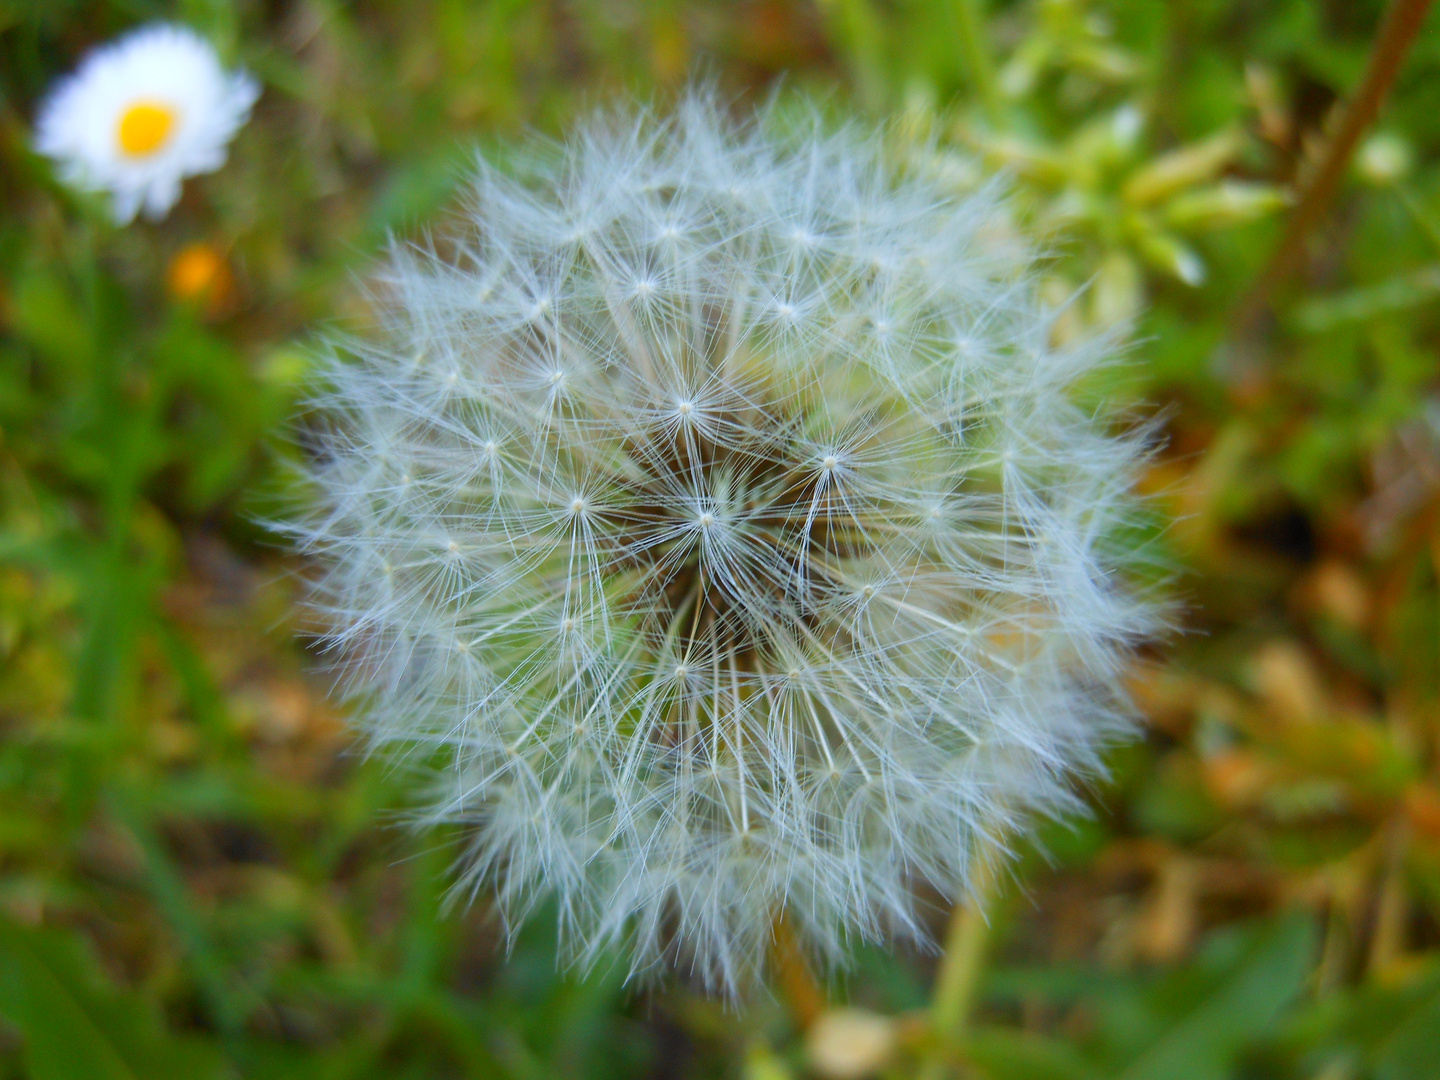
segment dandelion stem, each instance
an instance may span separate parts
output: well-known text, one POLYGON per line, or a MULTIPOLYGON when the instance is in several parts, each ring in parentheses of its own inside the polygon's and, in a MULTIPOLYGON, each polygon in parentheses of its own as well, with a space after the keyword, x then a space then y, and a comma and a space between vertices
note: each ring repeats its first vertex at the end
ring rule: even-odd
POLYGON ((930 1022, 934 1039, 931 1055, 919 1072, 920 1080, 938 1080, 946 1074, 946 1067, 952 1051, 958 1042, 973 1004, 990 936, 990 922, 982 909, 991 890, 992 872, 987 858, 982 857, 976 861, 971 893, 953 909, 932 996, 930 1022))

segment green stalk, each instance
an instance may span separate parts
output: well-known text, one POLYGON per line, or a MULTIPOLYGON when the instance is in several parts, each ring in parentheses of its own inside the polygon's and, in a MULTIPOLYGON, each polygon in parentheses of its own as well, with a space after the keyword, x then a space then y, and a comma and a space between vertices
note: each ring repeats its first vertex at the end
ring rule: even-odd
POLYGON ((1239 339, 1254 335, 1272 309, 1272 298, 1280 285, 1303 263, 1310 232, 1324 219, 1360 138, 1375 120, 1407 56, 1421 32, 1434 0, 1392 0, 1381 22, 1360 83, 1345 106, 1317 164, 1306 181, 1277 248, 1235 316, 1232 337, 1239 339))
POLYGON ((1001 106, 985 28, 984 0, 952 0, 950 7, 953 26, 974 88, 989 123, 998 129, 1001 119, 1001 106))
POLYGON ((952 1052, 959 1041, 974 1003, 989 941, 991 926, 983 910, 991 886, 990 868, 984 861, 978 861, 971 892, 965 900, 955 906, 945 938, 944 950, 936 976, 930 1010, 933 1045, 918 1074, 919 1080, 939 1080, 945 1075, 952 1052))
POLYGON ((885 26, 870 0, 820 0, 821 8, 832 10, 841 46, 848 54, 860 101, 868 111, 878 114, 886 105, 885 26))

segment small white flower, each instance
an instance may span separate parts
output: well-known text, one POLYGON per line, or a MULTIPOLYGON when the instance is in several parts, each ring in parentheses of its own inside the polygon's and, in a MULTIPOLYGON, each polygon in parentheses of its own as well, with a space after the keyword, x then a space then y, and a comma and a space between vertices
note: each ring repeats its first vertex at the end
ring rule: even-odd
POLYGON ((177 25, 159 24, 143 27, 88 55, 75 73, 61 81, 41 106, 37 120, 36 149, 56 161, 65 180, 83 189, 110 192, 116 221, 128 223, 142 207, 147 217, 159 220, 177 202, 183 178, 216 170, 225 162, 228 142, 245 122, 259 93, 259 84, 245 72, 226 72, 212 46, 193 31, 177 25))
POLYGON ((1129 644, 1152 628, 1153 609, 1124 584, 1137 542, 1125 539, 1144 439, 1116 437, 1077 404, 1069 387, 1104 358, 1102 350, 1053 348, 1051 316, 1034 299, 1031 263, 995 236, 996 201, 952 198, 922 176, 895 175, 874 138, 768 115, 739 125, 700 95, 669 120, 603 118, 582 127, 558 160, 525 181, 483 171, 455 254, 397 253, 379 305, 385 331, 334 362, 314 403, 313 509, 293 533, 325 566, 315 594, 373 737, 437 766, 429 818, 468 826, 467 888, 493 887, 512 927, 546 893, 557 896, 565 947, 583 961, 625 941, 637 973, 678 954, 714 985, 733 991, 756 977, 781 910, 814 955, 839 961, 851 936, 926 935, 916 885, 965 894, 975 845, 1075 804, 1066 779, 1098 769, 1100 749, 1125 726, 1117 686, 1129 644))

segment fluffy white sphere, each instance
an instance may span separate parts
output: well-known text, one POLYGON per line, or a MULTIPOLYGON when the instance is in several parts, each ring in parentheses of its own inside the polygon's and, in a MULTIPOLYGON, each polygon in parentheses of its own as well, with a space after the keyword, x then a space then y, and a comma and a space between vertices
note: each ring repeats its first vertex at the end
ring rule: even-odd
POLYGON ((1069 776, 1097 768, 1097 751, 1123 727, 1113 686, 1129 643, 1150 628, 1150 611, 1118 581, 1141 439, 1116 437, 1074 404, 1069 389, 1100 357, 1050 348, 1049 321, 1027 286, 1028 260, 1001 228, 993 198, 956 199, 925 179, 887 169, 878 138, 775 112, 738 124, 700 94, 666 118, 601 115, 518 179, 482 167, 463 229, 442 248, 396 253, 377 300, 384 327, 338 351, 313 402, 312 511, 294 531, 322 569, 315 594, 376 744, 402 746, 434 772, 427 820, 467 825, 466 888, 493 887, 509 920, 554 894, 569 954, 582 962, 624 943, 638 973, 678 956, 713 986, 732 991, 757 975, 781 910, 816 956, 836 959, 850 936, 923 935, 915 885, 963 894, 975 843, 1072 804, 1069 776))
POLYGON ((259 84, 244 72, 226 72, 211 45, 193 31, 177 25, 157 24, 140 28, 87 55, 77 71, 60 82, 42 104, 36 123, 36 149, 57 162, 65 181, 83 189, 109 192, 116 221, 127 224, 141 208, 152 219, 162 218, 178 200, 184 177, 217 170, 226 160, 228 143, 247 119, 259 92, 259 84))

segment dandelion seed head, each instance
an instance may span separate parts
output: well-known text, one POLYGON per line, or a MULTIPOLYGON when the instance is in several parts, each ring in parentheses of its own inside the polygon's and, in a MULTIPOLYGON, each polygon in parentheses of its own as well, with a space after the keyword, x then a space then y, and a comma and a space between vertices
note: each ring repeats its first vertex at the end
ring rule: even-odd
POLYGON ((888 168, 877 136, 775 111, 736 122, 701 92, 668 115, 606 113, 584 123, 551 162, 517 178, 483 168, 452 248, 396 251, 379 288, 380 330, 339 347, 313 399, 312 503, 292 531, 319 568, 314 599, 373 742, 427 763, 426 820, 464 825, 463 889, 493 889, 511 927, 553 894, 568 958, 584 964, 623 944, 639 977, 678 961, 715 989, 738 993, 762 972, 773 920, 781 909, 818 959, 839 961, 853 938, 925 937, 919 885, 956 899, 967 891, 973 850, 1075 805, 1071 779, 1098 770, 1100 750, 1126 727, 1116 685, 1130 645, 1153 628, 1153 608, 1123 584, 1134 553, 1117 538, 1133 519, 1132 483, 1146 440, 1115 435, 1073 401, 1073 383, 1107 357, 1098 345, 1056 350, 1017 245, 992 241, 995 195, 959 198, 888 168))

